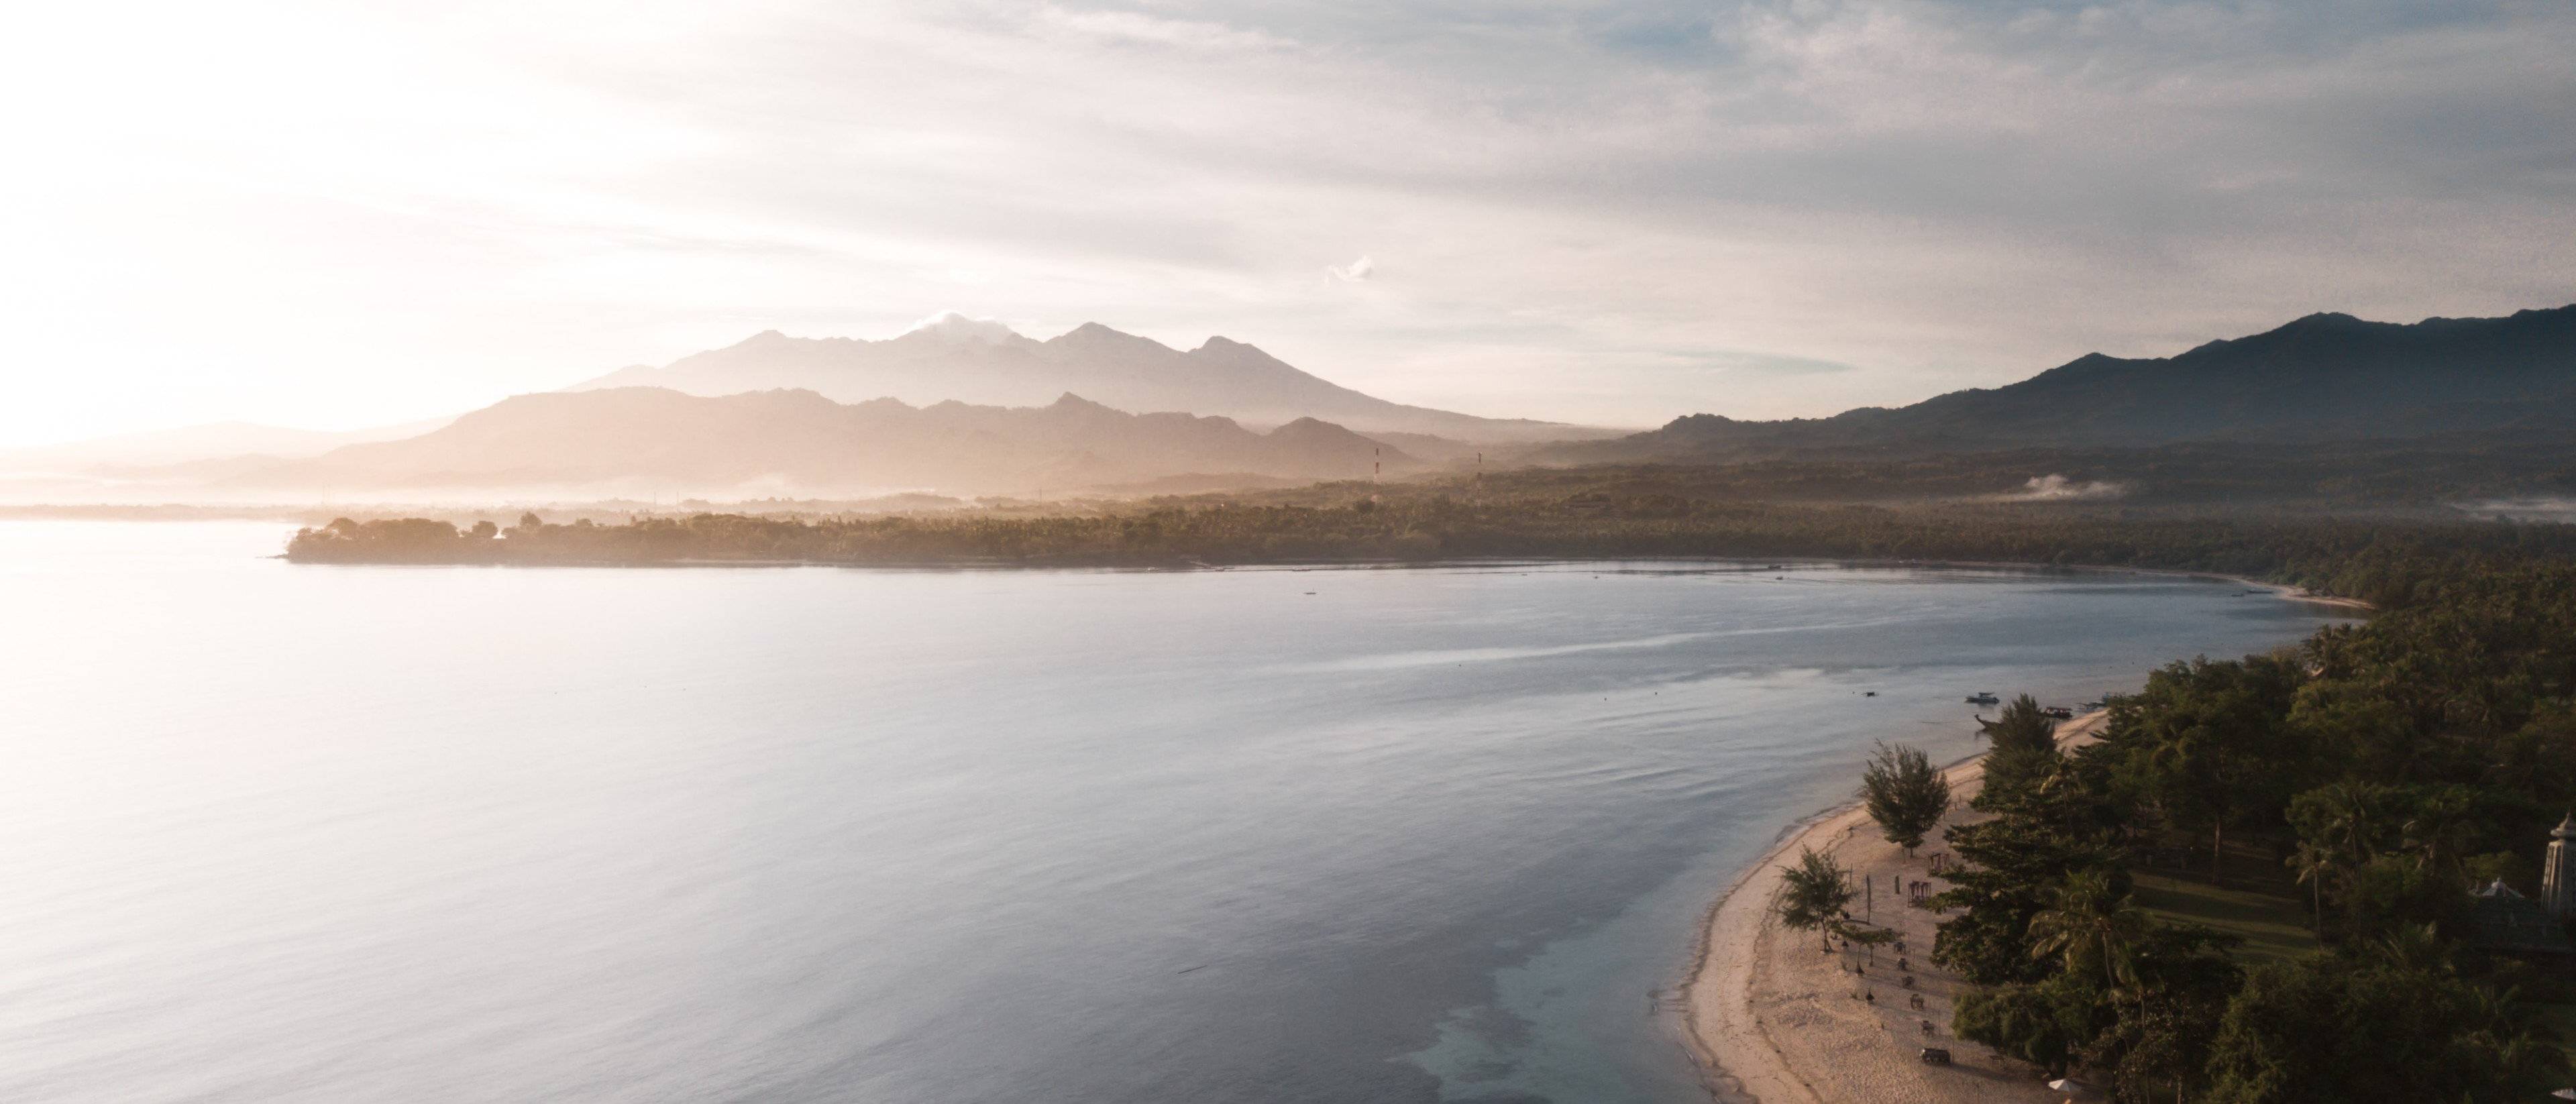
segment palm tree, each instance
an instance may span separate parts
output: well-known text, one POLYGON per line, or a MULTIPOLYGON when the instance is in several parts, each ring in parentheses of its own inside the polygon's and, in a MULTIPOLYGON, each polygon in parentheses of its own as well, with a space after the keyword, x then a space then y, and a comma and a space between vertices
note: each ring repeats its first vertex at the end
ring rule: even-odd
POLYGON ((2135 951, 2146 932, 2146 915, 2114 887, 2106 871, 2097 869, 2074 872, 2061 884, 2047 888, 2044 908, 2033 916, 2028 929, 2034 958, 2060 957, 2070 975, 2099 971, 2109 989, 2138 986, 2135 951))
POLYGON ((2451 960, 2452 946, 2438 936, 2435 924, 2429 922, 2421 925, 2401 925, 2385 937, 2373 942, 2367 949, 2368 955, 2395 969, 2445 975, 2456 972, 2451 960))
POLYGON ((2229 812, 2227 787, 2222 780, 2229 760, 2227 740, 2204 725, 2195 725, 2160 742, 2148 755, 2147 767, 2163 802, 2170 811, 2197 805, 2207 811, 2212 838, 2211 881, 2223 885, 2224 829, 2229 812))
POLYGON ((2459 856, 2475 838, 2476 827, 2470 816, 2467 792, 2446 788, 2429 796, 2419 804, 2414 814, 2401 827, 2404 845, 2409 849, 2420 852, 2419 867, 2428 872, 2448 870, 2457 865, 2459 856))
POLYGON ((1783 924, 1794 930, 1814 930, 1820 932, 1820 942, 1826 950, 1831 951, 1830 937, 1841 928, 1847 916, 1847 905, 1855 893, 1849 881, 1849 872, 1831 858, 1803 847, 1799 865, 1782 867, 1784 883, 1775 907, 1783 924))
POLYGON ((2321 790, 2321 797, 2331 812, 2323 826, 2325 842, 2346 851, 2356 867, 2367 860, 2379 834, 2379 810, 2384 801, 2384 787, 2346 780, 2331 784, 2321 790))
POLYGON ((2303 840, 2298 844, 2297 851, 2284 862, 2296 872, 2298 883, 2311 885, 2313 903, 2312 914, 2317 924, 2322 925, 2322 886, 2341 868, 2341 856, 2332 848, 2303 840))

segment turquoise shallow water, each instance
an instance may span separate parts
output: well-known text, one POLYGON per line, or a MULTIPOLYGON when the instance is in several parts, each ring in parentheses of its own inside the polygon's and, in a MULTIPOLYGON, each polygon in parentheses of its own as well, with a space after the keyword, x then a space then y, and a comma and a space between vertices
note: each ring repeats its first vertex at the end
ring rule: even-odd
POLYGON ((1704 1099, 1657 995, 1679 978, 1700 910, 1787 822, 1842 798, 1873 738, 1906 738, 1945 760, 1973 751, 1965 691, 1988 689, 2072 702, 2133 685, 2153 662, 2286 644, 2332 613, 2180 578, 1661 563, 1192 573, 294 567, 269 558, 285 534, 276 526, 0 523, 0 829, 0 1099, 19 1101, 1312 1101, 1704 1099))

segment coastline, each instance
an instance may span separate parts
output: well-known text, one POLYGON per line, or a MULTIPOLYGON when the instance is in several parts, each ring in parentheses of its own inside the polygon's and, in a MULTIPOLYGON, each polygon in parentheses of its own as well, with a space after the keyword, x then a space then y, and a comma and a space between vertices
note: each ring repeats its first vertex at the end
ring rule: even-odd
POLYGON ((663 559, 557 557, 518 559, 503 557, 457 558, 352 557, 309 558, 283 552, 267 557, 306 566, 424 567, 811 568, 922 571, 962 570, 1273 571, 1385 570, 1619 563, 1730 564, 1751 571, 1820 567, 1858 569, 1992 570, 2074 574, 2137 574, 2228 582, 2281 599, 2370 611, 2378 608, 2366 600, 2318 593, 2301 586, 2208 571, 2113 564, 2072 564, 2031 561, 1812 556, 1769 557, 1724 555, 1491 556, 1213 561, 1198 556, 1132 557, 1072 555, 1048 557, 938 557, 923 559, 858 560, 744 557, 679 557, 663 559))
MULTIPOLYGON (((1998 1061, 1973 1044, 1963 1046, 1947 1029, 1951 1001, 1965 986, 1928 963, 1935 914, 1896 903, 1891 885, 1890 921, 1922 961, 1905 987, 1892 964, 1882 964, 1878 976, 1845 973, 1853 953, 1820 954, 1807 935, 1781 929, 1772 912, 1784 862, 1806 847, 1831 855, 1866 879, 1930 879, 1928 856, 1938 850, 1937 834, 1911 859, 1877 834, 1857 798, 1797 822, 1707 910, 1682 992, 1683 1033, 1714 1099, 1765 1104, 1859 1104, 1870 1101, 2055 1101, 2062 1098, 2013 1064, 1998 1061), (1951 1048, 1955 1064, 1931 1067, 1917 1059, 1919 1046, 1951 1048), (1900 1002, 1919 992, 1930 1006, 1918 1013, 1900 1002), (1924 1020, 1936 1024, 1932 1033, 1901 1029, 1924 1020), (1881 998, 1868 1003, 1857 989, 1881 998)), ((1945 768, 1956 803, 1944 826, 1975 814, 1964 807, 1981 786, 1984 756, 1980 753, 1945 768)), ((2060 726, 2061 748, 2097 737, 2108 711, 2093 711, 2060 726)))
MULTIPOLYGON (((2055 1101, 2063 1098, 2013 1069, 1960 1046, 1947 1029, 1948 999, 1924 1012, 1940 1020, 1932 1038, 1892 1031, 1892 1016, 1895 993, 1886 1007, 1855 1001, 1856 978, 1841 973, 1843 957, 1807 953, 1804 936, 1784 933, 1771 912, 1784 864, 1805 847, 1831 855, 1867 879, 1896 869, 1931 877, 1925 857, 1909 858, 1879 837, 1856 797, 1789 824, 1762 857, 1736 876, 1705 912, 1680 993, 1684 1037, 1713 1099, 1726 1103, 1813 1104, 1870 1101, 2055 1101), (1949 1045, 1956 1065, 1929 1067, 1912 1056, 1923 1045, 1949 1045)), ((2124 571, 2225 581, 2284 600, 2339 607, 2365 616, 2378 608, 2365 600, 2317 594, 2306 588, 2217 573, 2083 566, 1946 563, 1941 567, 2045 567, 2082 571, 2124 571)), ((1933 914, 1891 911, 1891 916, 1917 921, 1907 939, 1926 960, 1917 976, 1921 992, 1957 993, 1957 980, 1928 964, 1933 914)), ((1956 802, 1943 827, 1973 814, 1965 806, 1982 785, 1983 751, 1943 768, 1956 802)), ((2099 709, 2071 720, 2058 729, 2061 748, 2098 738, 2109 714, 2099 709)), ((1937 832, 1921 851, 1937 851, 1937 832)))

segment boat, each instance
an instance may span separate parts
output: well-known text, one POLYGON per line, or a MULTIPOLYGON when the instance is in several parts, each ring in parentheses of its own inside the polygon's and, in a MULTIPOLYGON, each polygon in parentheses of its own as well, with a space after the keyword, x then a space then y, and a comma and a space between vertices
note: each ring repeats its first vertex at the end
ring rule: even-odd
POLYGON ((1990 692, 1980 692, 1968 696, 1964 699, 1967 704, 1988 705, 1998 704, 2001 700, 1998 696, 1990 692))
POLYGON ((2051 706, 2043 708, 2043 713, 2050 718, 2059 719, 2072 719, 2075 714, 2072 708, 2064 706, 2051 706))

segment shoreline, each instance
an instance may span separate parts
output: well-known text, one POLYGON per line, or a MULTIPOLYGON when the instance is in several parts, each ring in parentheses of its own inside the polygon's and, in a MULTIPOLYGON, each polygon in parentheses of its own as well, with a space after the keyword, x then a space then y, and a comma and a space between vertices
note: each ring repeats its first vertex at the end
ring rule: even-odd
MULTIPOLYGON (((1921 1039, 1890 1026, 1918 1015, 1898 1008, 1894 986, 1884 1004, 1860 1002, 1850 988, 1861 985, 1874 994, 1877 981, 1855 981, 1841 971, 1849 953, 1819 956, 1805 933, 1788 933, 1777 924, 1772 908, 1783 862, 1805 847, 1832 855, 1866 879, 1928 873, 1928 855, 1938 849, 1936 834, 1911 860, 1878 835, 1857 797, 1791 823, 1757 862, 1739 874, 1703 914, 1690 967, 1680 988, 1683 1038, 1713 1099, 1778 1104, 1838 1104, 1875 1100, 1934 1101, 2054 1101, 2062 1098, 2009 1064, 1967 1052, 1947 1030, 1948 1000, 1961 986, 1926 961, 1919 993, 1942 998, 1937 1033, 1921 1039), (1914 1052, 1922 1044, 1951 1047, 1955 1064, 1942 1068, 1919 1063, 1914 1052), (1778 1028, 1793 1028, 1784 1043, 1778 1028)), ((1985 753, 1979 752, 1942 769, 1953 788, 1958 817, 1981 784, 1985 753)), ((1921 941, 1912 953, 1928 957, 1935 914, 1891 902, 1892 926, 1921 941)), ((2058 730, 2061 748, 2094 738, 2109 719, 2106 709, 2068 720, 2058 730)))
MULTIPOLYGON (((1980 1102, 2026 1100, 2041 1104, 2064 1099, 2012 1066, 1967 1053, 1947 1030, 1948 1001, 1943 1002, 1937 1039, 1898 1036, 1886 1027, 1886 1012, 1866 1003, 1856 1016, 1838 957, 1830 981, 1818 958, 1806 955, 1803 932, 1785 948, 1772 908, 1784 860, 1806 847, 1833 855, 1866 879, 1881 876, 1880 870, 1929 869, 1924 857, 1907 858, 1876 834, 1857 795, 1786 825, 1761 857, 1735 877, 1702 914, 1689 967, 1679 987, 1683 1037, 1705 1088, 1720 1104, 1833 1104, 1877 1100, 1980 1102), (1952 1046, 1955 1065, 1933 1068, 1910 1057, 1915 1048, 1935 1042, 1952 1046), (1834 1034, 1825 1044, 1796 1035, 1785 1048, 1772 1027, 1792 1026, 1834 1034), (1834 1081, 1831 1096, 1817 1088, 1819 1079, 1834 1081), (1890 1054, 1909 1055, 1902 1063, 1886 1061, 1890 1054)), ((2364 600, 2315 594, 2302 587, 2216 573, 2147 568, 1953 563, 1942 567, 2041 567, 2059 571, 2144 573, 2233 583, 2284 600, 2339 607, 2364 616, 2378 609, 2364 600)), ((1942 825, 1954 824, 1981 786, 1985 751, 1942 767, 1956 803, 1942 825)), ((2097 738, 2108 722, 2108 710, 2096 710, 2069 720, 2057 729, 2060 748, 2097 738)), ((1958 983, 1929 963, 1931 912, 1918 917, 1927 991, 1945 982, 1955 994, 1958 983)), ((1937 831, 1920 851, 1936 851, 1937 831)))
POLYGON ((2280 599, 2372 611, 2378 608, 2366 600, 2318 593, 2302 586, 2210 571, 2111 564, 2072 564, 2001 560, 1937 560, 1823 556, 1753 557, 1718 555, 1491 556, 1418 559, 1259 560, 1217 562, 1188 556, 1165 559, 1073 556, 1045 558, 966 557, 876 561, 787 558, 505 558, 301 558, 282 552, 266 557, 304 566, 415 567, 821 568, 912 571, 1065 570, 1160 572, 1389 570, 1628 563, 1741 565, 1745 572, 1808 568, 2016 571, 2043 574, 2133 574, 2227 582, 2280 599))

